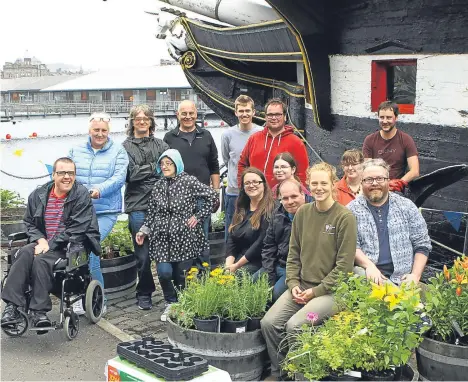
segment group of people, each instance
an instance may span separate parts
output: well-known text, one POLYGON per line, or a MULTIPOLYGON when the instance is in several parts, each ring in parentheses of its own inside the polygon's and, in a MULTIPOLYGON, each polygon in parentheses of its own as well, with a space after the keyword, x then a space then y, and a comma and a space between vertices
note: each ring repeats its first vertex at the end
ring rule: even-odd
MULTIPOLYGON (((412 138, 396 128, 398 106, 390 102, 381 103, 378 113, 380 129, 366 138, 362 150, 353 149, 345 152, 340 160, 344 176, 338 181, 335 167, 324 162, 310 166, 305 144, 286 123, 287 107, 280 99, 271 99, 265 106, 265 124, 263 128, 254 124, 255 106, 250 96, 242 95, 235 100, 235 113, 240 122, 223 132, 221 142, 222 158, 227 167, 227 186, 225 196, 226 251, 225 270, 233 273, 242 268, 251 273, 254 279, 266 272, 273 291, 273 305, 262 320, 262 329, 272 363, 272 379, 279 377, 282 354, 278 347, 285 330, 289 333, 304 323, 308 312, 316 312, 320 322, 335 313, 332 292, 339 273, 355 271, 378 283, 419 281, 431 247, 425 222, 415 205, 401 194, 409 181, 419 176, 418 152, 412 138)), ((192 266, 210 266, 208 238, 209 216, 219 208, 220 182, 218 152, 210 131, 196 126, 197 111, 193 101, 182 101, 177 112, 179 127, 166 133, 163 140, 154 137, 155 123, 152 111, 145 105, 135 106, 130 113, 126 139, 121 146, 110 138, 110 117, 103 113, 93 114, 90 119, 88 140, 70 151, 69 157, 59 159, 54 163, 52 181, 31 193, 25 218, 30 243, 15 253, 10 273, 2 293, 2 299, 7 303, 1 319, 1 325, 9 325, 19 319, 18 307, 24 307, 24 286, 31 282, 33 292, 30 306, 35 326, 51 325, 46 312, 52 308, 48 294, 52 287, 54 262, 63 255, 69 242, 81 242, 90 252, 90 270, 93 278, 103 282, 99 264, 100 242, 109 234, 123 208, 128 215, 138 268, 137 303, 142 310, 152 309, 151 295, 156 290, 150 266, 154 260, 167 307, 160 319, 166 319, 170 305, 177 301, 177 289, 185 286, 185 272, 192 266), (121 188, 125 184, 124 202, 121 196, 121 188)))

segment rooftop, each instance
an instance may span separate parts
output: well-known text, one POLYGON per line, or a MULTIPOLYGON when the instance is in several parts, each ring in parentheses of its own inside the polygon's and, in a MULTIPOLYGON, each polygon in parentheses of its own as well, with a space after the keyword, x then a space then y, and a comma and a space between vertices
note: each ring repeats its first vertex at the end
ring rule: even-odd
POLYGON ((169 88, 191 88, 185 76, 183 71, 179 65, 164 66, 139 67, 102 70, 67 81, 55 84, 41 90, 42 92, 61 91, 95 91, 129 89, 127 90, 169 88))
POLYGON ((56 85, 63 82, 69 81, 75 79, 81 75, 64 75, 62 76, 52 76, 30 77, 23 77, 11 79, 0 79, 0 89, 2 92, 23 91, 38 91, 45 88, 56 85))

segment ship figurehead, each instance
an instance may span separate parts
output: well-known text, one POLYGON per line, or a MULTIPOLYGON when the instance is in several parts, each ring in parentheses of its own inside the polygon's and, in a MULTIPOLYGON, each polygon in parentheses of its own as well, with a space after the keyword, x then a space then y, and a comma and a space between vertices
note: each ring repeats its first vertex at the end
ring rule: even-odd
POLYGON ((183 54, 189 50, 190 43, 185 28, 181 22, 181 17, 185 14, 178 12, 176 14, 170 9, 165 10, 161 9, 157 16, 157 21, 156 38, 165 40, 170 55, 175 61, 179 61, 183 54))

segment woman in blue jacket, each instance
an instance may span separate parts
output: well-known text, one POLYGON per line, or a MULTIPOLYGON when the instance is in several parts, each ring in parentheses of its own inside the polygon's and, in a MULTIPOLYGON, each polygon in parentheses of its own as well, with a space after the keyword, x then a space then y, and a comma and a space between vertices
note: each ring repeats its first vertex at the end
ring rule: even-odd
MULTIPOLYGON (((110 125, 110 115, 103 113, 95 113, 90 116, 89 129, 89 136, 86 142, 70 150, 69 157, 76 163, 76 179, 89 190, 97 215, 101 242, 105 239, 111 231, 117 220, 118 216, 122 210, 122 200, 121 189, 125 182, 128 163, 127 153, 121 144, 116 143, 109 137, 110 125)), ((100 267, 100 258, 91 252, 89 261, 90 271, 93 278, 101 282, 104 288, 103 276, 100 267)))

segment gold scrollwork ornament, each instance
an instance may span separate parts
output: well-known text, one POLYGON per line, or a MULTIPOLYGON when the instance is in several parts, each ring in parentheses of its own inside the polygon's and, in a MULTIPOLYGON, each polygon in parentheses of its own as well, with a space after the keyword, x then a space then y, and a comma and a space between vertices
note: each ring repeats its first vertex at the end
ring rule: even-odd
POLYGON ((185 52, 181 59, 181 65, 185 68, 189 69, 193 67, 195 65, 196 61, 196 57, 193 51, 188 51, 186 52, 185 52))

